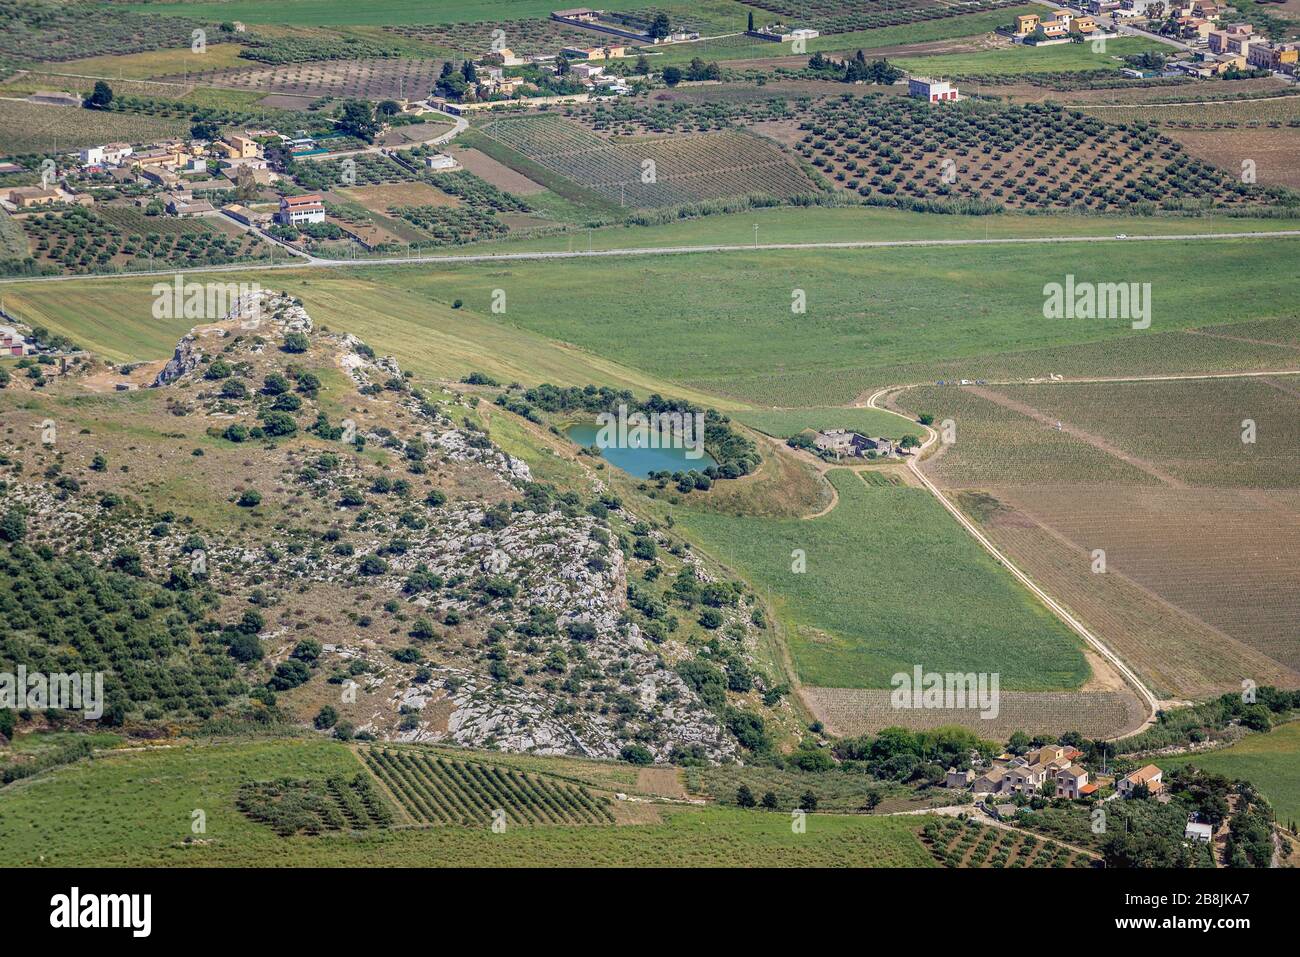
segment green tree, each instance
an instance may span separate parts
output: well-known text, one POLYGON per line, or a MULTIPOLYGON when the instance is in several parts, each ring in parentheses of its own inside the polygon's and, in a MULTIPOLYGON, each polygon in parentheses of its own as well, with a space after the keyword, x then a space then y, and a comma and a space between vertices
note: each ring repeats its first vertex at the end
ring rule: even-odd
POLYGON ((92 109, 106 109, 113 100, 114 94, 107 82, 100 80, 94 84, 93 92, 85 101, 85 107, 92 109))
POLYGON ((750 788, 745 784, 741 784, 737 791, 736 802, 739 807, 746 808, 751 808, 756 806, 756 800, 750 788))

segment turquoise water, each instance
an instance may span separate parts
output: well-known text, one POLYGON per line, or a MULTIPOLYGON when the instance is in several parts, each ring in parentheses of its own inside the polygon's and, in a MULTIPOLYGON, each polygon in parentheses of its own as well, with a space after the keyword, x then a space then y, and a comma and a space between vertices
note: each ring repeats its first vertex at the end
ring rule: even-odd
MULTIPOLYGON (((652 472, 663 471, 674 472, 695 470, 701 472, 708 467, 716 465, 716 461, 706 452, 698 458, 688 457, 687 453, 694 451, 686 448, 611 448, 600 449, 602 457, 611 464, 636 477, 645 478, 652 472)), ((593 424, 579 424, 569 428, 566 434, 573 441, 583 447, 589 447, 595 443, 599 428, 593 424)))

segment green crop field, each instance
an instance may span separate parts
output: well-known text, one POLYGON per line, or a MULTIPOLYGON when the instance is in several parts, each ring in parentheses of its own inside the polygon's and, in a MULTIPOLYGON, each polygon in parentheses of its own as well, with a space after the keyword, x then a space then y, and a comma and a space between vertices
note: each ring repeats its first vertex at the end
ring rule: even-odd
MULTIPOLYGON (((269 826, 250 819, 236 807, 241 787, 251 782, 356 776, 362 765, 344 745, 319 739, 199 745, 102 756, 28 779, 0 790, 0 836, 9 866, 89 866, 112 867, 173 866, 671 866, 931 866, 930 858, 914 834, 918 819, 810 814, 806 834, 793 834, 787 814, 708 808, 663 807, 661 823, 614 826, 509 827, 501 834, 482 827, 401 827, 281 837, 269 826), (194 811, 203 811, 206 827, 201 835, 191 830, 194 811)), ((586 762, 598 774, 613 764, 586 762)), ((522 756, 521 767, 539 760, 522 756)))
POLYGON ((1167 769, 1190 764, 1207 771, 1235 778, 1244 778, 1254 784, 1272 804, 1280 824, 1288 825, 1300 819, 1300 721, 1278 726, 1268 734, 1251 734, 1231 747, 1206 753, 1161 759, 1161 765, 1167 769))
POLYGON ((811 407, 807 408, 735 412, 733 418, 765 434, 784 439, 793 436, 806 429, 822 430, 836 428, 847 428, 867 435, 899 438, 908 433, 920 436, 923 431, 919 425, 912 424, 892 413, 870 408, 811 407))
POLYGON ((761 519, 704 513, 682 508, 674 512, 676 523, 706 548, 775 598, 779 614, 788 624, 788 640, 800 678, 811 686, 887 688, 893 673, 910 672, 916 663, 931 671, 1000 672, 1003 690, 1037 690, 1078 687, 1089 674, 1076 639, 1044 608, 1016 585, 924 489, 869 486, 851 471, 835 469, 827 473, 840 498, 832 512, 816 519, 761 519), (806 572, 791 572, 794 551, 806 554, 806 572))

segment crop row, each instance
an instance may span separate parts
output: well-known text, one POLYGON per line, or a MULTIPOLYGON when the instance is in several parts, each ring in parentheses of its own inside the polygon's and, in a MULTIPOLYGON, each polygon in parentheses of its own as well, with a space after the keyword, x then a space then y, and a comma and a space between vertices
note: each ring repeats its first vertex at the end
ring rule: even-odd
POLYGON ((504 811, 507 824, 544 825, 606 824, 614 819, 605 801, 592 795, 585 787, 570 785, 512 769, 421 754, 404 749, 391 750, 374 748, 364 751, 364 760, 373 773, 390 788, 410 814, 423 823, 488 826, 504 811))

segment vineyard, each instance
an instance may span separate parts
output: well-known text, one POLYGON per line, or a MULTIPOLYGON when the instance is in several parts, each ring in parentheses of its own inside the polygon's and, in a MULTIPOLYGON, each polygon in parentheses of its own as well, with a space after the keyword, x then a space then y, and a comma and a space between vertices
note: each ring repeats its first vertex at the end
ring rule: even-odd
POLYGON ((929 821, 921 830, 922 841, 939 863, 948 868, 1055 868, 1095 866, 1093 858, 1085 854, 1072 851, 1060 844, 1027 834, 1005 830, 954 817, 929 821))
POLYGON ((768 11, 788 25, 816 29, 825 34, 845 33, 930 20, 937 20, 983 10, 991 10, 1020 5, 1021 0, 986 0, 973 4, 948 3, 943 0, 750 0, 749 5, 768 11))
POLYGON ((678 137, 615 142, 598 137, 579 124, 549 115, 492 121, 483 127, 483 133, 549 170, 629 207, 664 207, 726 197, 759 194, 788 198, 815 191, 813 184, 774 147, 740 132, 726 132, 678 137))
POLYGON ((1237 207, 1273 201, 1270 191, 1238 182, 1221 170, 1185 154, 1181 146, 1146 126, 1120 127, 1051 105, 940 108, 894 97, 844 97, 814 109, 801 128, 806 132, 796 148, 814 165, 833 178, 838 185, 871 200, 992 203, 1015 209, 1073 209, 1098 211, 1219 206, 1237 207))
POLYGON ((134 143, 145 143, 167 138, 183 136, 189 127, 188 120, 42 105, 16 100, 0 100, 0 155, 26 155, 67 150, 119 140, 134 143))
POLYGON ((510 825, 581 825, 613 823, 614 818, 606 799, 592 794, 585 786, 570 784, 554 778, 477 762, 463 761, 410 749, 369 748, 362 752, 364 762, 378 780, 384 784, 417 822, 442 825, 489 826, 502 809, 510 825))
POLYGON ((321 780, 298 780, 286 778, 274 781, 249 783, 239 787, 235 797, 236 807, 250 819, 268 825, 281 837, 303 834, 314 835, 329 831, 360 830, 389 827, 392 823, 392 811, 367 775, 360 773, 350 780, 340 775, 321 780))
POLYGON ((300 96, 373 99, 398 98, 418 99, 427 96, 432 90, 442 65, 440 60, 411 58, 368 57, 355 59, 298 62, 273 66, 218 70, 188 75, 189 80, 204 86, 300 96))

